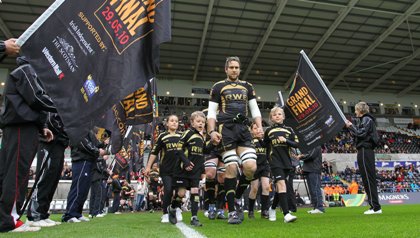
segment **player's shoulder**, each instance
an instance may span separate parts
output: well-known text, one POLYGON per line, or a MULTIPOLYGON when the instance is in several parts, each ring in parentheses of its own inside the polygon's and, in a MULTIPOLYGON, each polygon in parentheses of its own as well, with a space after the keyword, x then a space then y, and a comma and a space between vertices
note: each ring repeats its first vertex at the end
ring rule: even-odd
POLYGON ((288 126, 285 125, 284 128, 285 129, 291 132, 294 132, 292 127, 288 126))
POLYGON ((212 88, 219 87, 223 86, 226 82, 226 80, 221 80, 213 84, 212 88))
POLYGON ((282 126, 286 129, 290 129, 289 130, 293 128, 291 127, 286 125, 282 126))
POLYGON ((239 80, 239 83, 248 87, 249 87, 253 88, 253 84, 247 81, 241 80, 239 80))
POLYGON ((195 133, 194 132, 192 129, 189 128, 185 130, 182 135, 185 137, 185 136, 189 136, 195 133))
POLYGON ((160 133, 158 138, 162 138, 169 134, 169 132, 167 131, 162 132, 160 133))

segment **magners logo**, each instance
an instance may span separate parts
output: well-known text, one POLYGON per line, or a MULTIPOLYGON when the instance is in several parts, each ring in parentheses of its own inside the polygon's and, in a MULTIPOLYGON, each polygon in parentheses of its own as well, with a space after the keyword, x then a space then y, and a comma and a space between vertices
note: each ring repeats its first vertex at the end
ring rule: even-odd
POLYGON ((309 88, 303 79, 298 74, 295 80, 295 86, 290 93, 286 103, 289 107, 293 115, 298 121, 302 121, 306 119, 311 114, 315 112, 321 108, 319 101, 315 96, 309 89, 309 88))
POLYGON ((154 17, 156 8, 162 0, 106 0, 102 5, 95 13, 96 17, 100 22, 109 36, 118 53, 121 54, 131 45, 135 42, 145 37, 153 32, 154 17))

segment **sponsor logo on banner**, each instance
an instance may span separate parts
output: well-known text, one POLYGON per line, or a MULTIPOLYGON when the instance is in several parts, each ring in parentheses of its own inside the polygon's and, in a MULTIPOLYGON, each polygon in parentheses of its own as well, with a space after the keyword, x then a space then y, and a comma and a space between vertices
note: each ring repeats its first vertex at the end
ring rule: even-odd
POLYGON ((90 43, 88 42, 87 41, 84 35, 81 31, 79 25, 72 20, 71 20, 69 24, 70 26, 69 30, 68 30, 78 44, 80 48, 86 57, 88 54, 89 53, 91 55, 95 54, 95 51, 92 47, 90 43))
POLYGON ((74 73, 78 67, 77 63, 76 62, 76 58, 74 54, 74 48, 63 38, 61 38, 57 36, 54 40, 53 38, 53 43, 63 58, 71 72, 74 73))
POLYGON ((47 47, 44 47, 42 50, 42 52, 53 69, 56 75, 58 76, 59 80, 62 80, 64 77, 65 76, 60 67, 56 62, 52 55, 51 54, 47 47))
POLYGON ((149 0, 148 1, 140 0, 107 0, 96 10, 95 15, 100 22, 110 38, 115 48, 119 54, 122 54, 129 46, 145 37, 153 31, 153 27, 156 5, 160 3, 161 1, 149 0))
POLYGON ((81 92, 86 103, 87 102, 99 91, 99 86, 97 86, 91 75, 88 75, 87 79, 83 85, 82 89, 81 87, 81 92))

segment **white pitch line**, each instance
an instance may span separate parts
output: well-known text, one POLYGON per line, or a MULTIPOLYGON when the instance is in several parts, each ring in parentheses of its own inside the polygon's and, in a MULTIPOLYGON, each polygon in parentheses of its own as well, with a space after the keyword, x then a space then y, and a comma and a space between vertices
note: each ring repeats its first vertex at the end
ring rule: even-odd
POLYGON ((205 238, 207 237, 203 235, 197 231, 191 228, 184 223, 182 222, 178 222, 176 225, 176 226, 182 233, 186 238, 205 238))

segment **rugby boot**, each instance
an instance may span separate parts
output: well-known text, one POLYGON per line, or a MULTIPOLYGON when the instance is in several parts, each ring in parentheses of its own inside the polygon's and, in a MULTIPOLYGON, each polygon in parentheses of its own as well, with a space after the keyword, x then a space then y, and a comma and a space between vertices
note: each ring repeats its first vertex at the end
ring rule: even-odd
POLYGON ((172 208, 171 206, 168 206, 168 208, 169 222, 172 224, 176 224, 177 222, 176 212, 176 208, 172 208))
POLYGON ((193 226, 197 227, 201 227, 202 225, 199 221, 197 217, 195 216, 194 215, 191 219, 190 225, 191 224, 193 226))
POLYGON ((230 224, 241 224, 242 222, 242 221, 238 216, 237 212, 235 211, 229 213, 228 222, 230 224))

